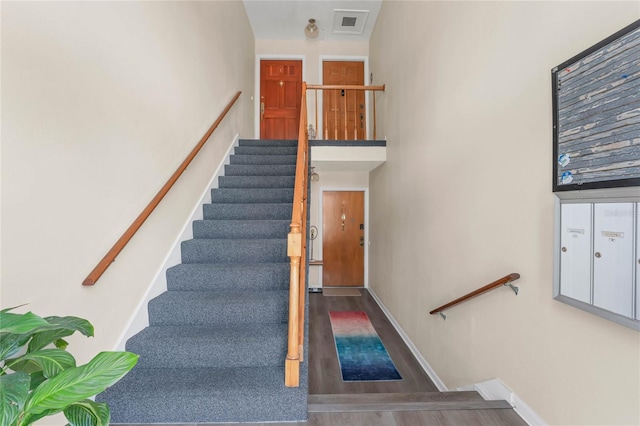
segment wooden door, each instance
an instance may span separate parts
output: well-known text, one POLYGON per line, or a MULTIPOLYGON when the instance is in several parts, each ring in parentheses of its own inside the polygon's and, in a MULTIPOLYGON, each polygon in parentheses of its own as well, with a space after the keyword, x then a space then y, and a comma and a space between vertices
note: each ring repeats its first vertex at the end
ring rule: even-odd
MULTIPOLYGON (((366 138, 366 119, 365 96, 364 91, 336 90, 324 90, 323 95, 323 112, 324 138, 331 140, 361 140, 366 138)), ((364 62, 330 61, 323 61, 323 85, 364 85, 364 62)))
POLYGON ((302 60, 262 60, 260 68, 260 118, 261 122, 260 129, 260 139, 297 139, 299 130, 300 107, 302 80, 302 60))
POLYGON ((324 191, 323 196, 322 218, 323 228, 323 286, 364 286, 364 191, 324 191))

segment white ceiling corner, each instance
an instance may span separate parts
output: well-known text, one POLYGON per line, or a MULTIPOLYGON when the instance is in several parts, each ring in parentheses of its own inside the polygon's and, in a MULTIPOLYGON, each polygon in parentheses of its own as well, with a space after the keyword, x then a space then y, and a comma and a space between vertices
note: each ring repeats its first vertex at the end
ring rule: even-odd
POLYGON ((382 0, 243 0, 246 12, 256 39, 291 40, 305 40, 304 29, 310 18, 316 19, 316 25, 320 28, 320 40, 363 41, 368 41, 375 25, 382 0), (342 26, 343 17, 350 18, 356 18, 353 26, 342 26))

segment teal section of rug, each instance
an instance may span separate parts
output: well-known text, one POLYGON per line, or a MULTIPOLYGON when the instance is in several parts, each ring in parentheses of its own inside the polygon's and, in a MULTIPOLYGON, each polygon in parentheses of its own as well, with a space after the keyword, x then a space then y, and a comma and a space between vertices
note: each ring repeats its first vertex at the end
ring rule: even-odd
POLYGON ((366 313, 361 311, 331 311, 329 313, 343 381, 385 381, 402 379, 386 349, 372 325, 366 313))

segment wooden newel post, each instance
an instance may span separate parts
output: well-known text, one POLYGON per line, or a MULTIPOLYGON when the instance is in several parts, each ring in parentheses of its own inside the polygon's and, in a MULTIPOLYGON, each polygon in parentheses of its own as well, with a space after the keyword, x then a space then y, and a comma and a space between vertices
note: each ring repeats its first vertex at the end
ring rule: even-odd
POLYGON ((300 293, 299 284, 301 257, 301 233, 299 224, 291 224, 291 231, 288 235, 288 255, 291 260, 289 306, 288 348, 287 356, 285 362, 285 386, 290 387, 299 387, 300 342, 298 342, 299 336, 299 303, 300 293))

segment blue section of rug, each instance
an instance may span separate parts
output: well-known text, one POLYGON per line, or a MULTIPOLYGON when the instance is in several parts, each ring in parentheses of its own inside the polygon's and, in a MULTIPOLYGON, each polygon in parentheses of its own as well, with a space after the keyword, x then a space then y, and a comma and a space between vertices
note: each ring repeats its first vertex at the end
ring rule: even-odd
POLYGON ((329 313, 343 381, 380 381, 401 380, 402 378, 383 344, 369 320, 365 312, 337 312, 329 313))

